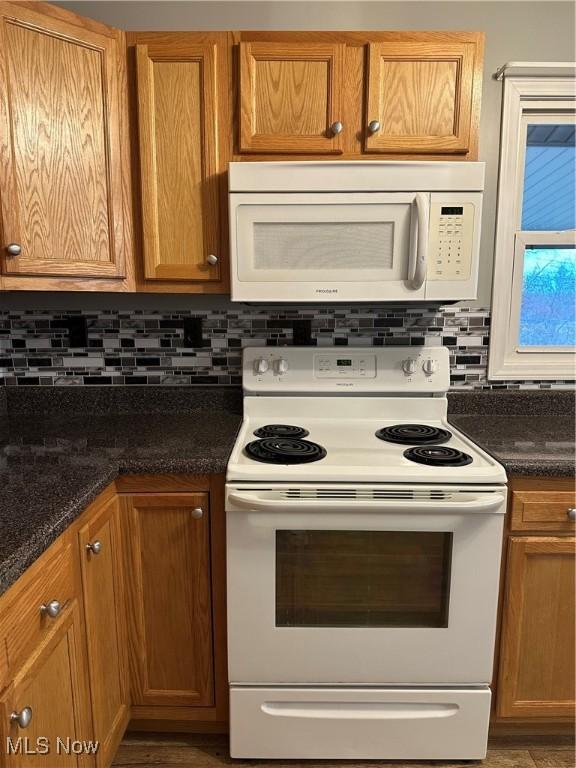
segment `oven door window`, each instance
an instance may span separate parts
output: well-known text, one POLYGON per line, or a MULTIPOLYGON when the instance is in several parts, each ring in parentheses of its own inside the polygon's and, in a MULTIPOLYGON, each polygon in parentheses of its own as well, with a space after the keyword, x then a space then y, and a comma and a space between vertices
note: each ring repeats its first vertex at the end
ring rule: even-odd
POLYGON ((276 627, 425 627, 440 628, 448 626, 448 619, 452 533, 445 532, 389 531, 345 531, 277 530, 276 535, 276 627))

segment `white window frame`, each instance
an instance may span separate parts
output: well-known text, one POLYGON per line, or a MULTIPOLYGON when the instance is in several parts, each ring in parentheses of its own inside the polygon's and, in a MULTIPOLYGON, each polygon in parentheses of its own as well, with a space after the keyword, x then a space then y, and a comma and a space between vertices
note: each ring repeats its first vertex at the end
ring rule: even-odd
POLYGON ((558 347, 520 347, 518 342, 524 250, 531 245, 565 245, 576 244, 575 231, 557 232, 524 232, 520 231, 524 174, 526 124, 530 113, 534 118, 532 122, 544 122, 544 118, 562 122, 562 115, 570 115, 576 109, 575 77, 505 77, 502 116, 501 146, 494 265, 488 379, 493 380, 527 380, 576 379, 576 355, 574 350, 558 347))

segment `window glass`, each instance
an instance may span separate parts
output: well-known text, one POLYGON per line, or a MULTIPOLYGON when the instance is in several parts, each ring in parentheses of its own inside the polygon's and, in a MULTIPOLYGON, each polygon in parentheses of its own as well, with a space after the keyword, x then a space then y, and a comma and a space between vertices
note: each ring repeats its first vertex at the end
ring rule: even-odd
POLYGON ((576 249, 572 247, 538 247, 532 246, 525 249, 523 268, 519 342, 520 346, 573 346, 576 342, 576 249))
POLYGON ((278 530, 276 534, 276 627, 448 627, 448 616, 452 538, 451 532, 278 530))
POLYGON ((527 125, 526 147, 521 226, 522 231, 552 231, 572 229, 576 228, 575 185, 576 171, 575 128, 574 124, 568 123, 548 124, 536 123, 527 125))

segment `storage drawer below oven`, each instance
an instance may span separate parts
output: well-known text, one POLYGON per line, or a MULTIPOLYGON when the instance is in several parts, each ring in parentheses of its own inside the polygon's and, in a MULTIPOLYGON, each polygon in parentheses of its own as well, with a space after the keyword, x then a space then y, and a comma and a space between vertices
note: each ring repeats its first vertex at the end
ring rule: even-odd
POLYGON ((233 758, 334 759, 362 759, 475 760, 485 758, 488 730, 491 693, 489 688, 461 689, 393 689, 230 687, 230 751, 233 758))

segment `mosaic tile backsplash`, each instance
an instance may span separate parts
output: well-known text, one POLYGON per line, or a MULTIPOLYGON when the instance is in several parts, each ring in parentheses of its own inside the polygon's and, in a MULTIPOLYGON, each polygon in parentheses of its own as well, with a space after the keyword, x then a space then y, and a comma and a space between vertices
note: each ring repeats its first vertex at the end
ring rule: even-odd
POLYGON ((468 308, 414 309, 360 308, 356 306, 284 308, 236 307, 231 308, 175 311, 123 310, 82 311, 0 310, 0 384, 8 385, 240 385, 241 351, 243 346, 309 344, 320 346, 345 345, 366 346, 440 344, 449 347, 451 358, 451 384, 454 389, 570 389, 573 382, 509 382, 489 383, 486 378, 490 325, 489 310, 468 308))

